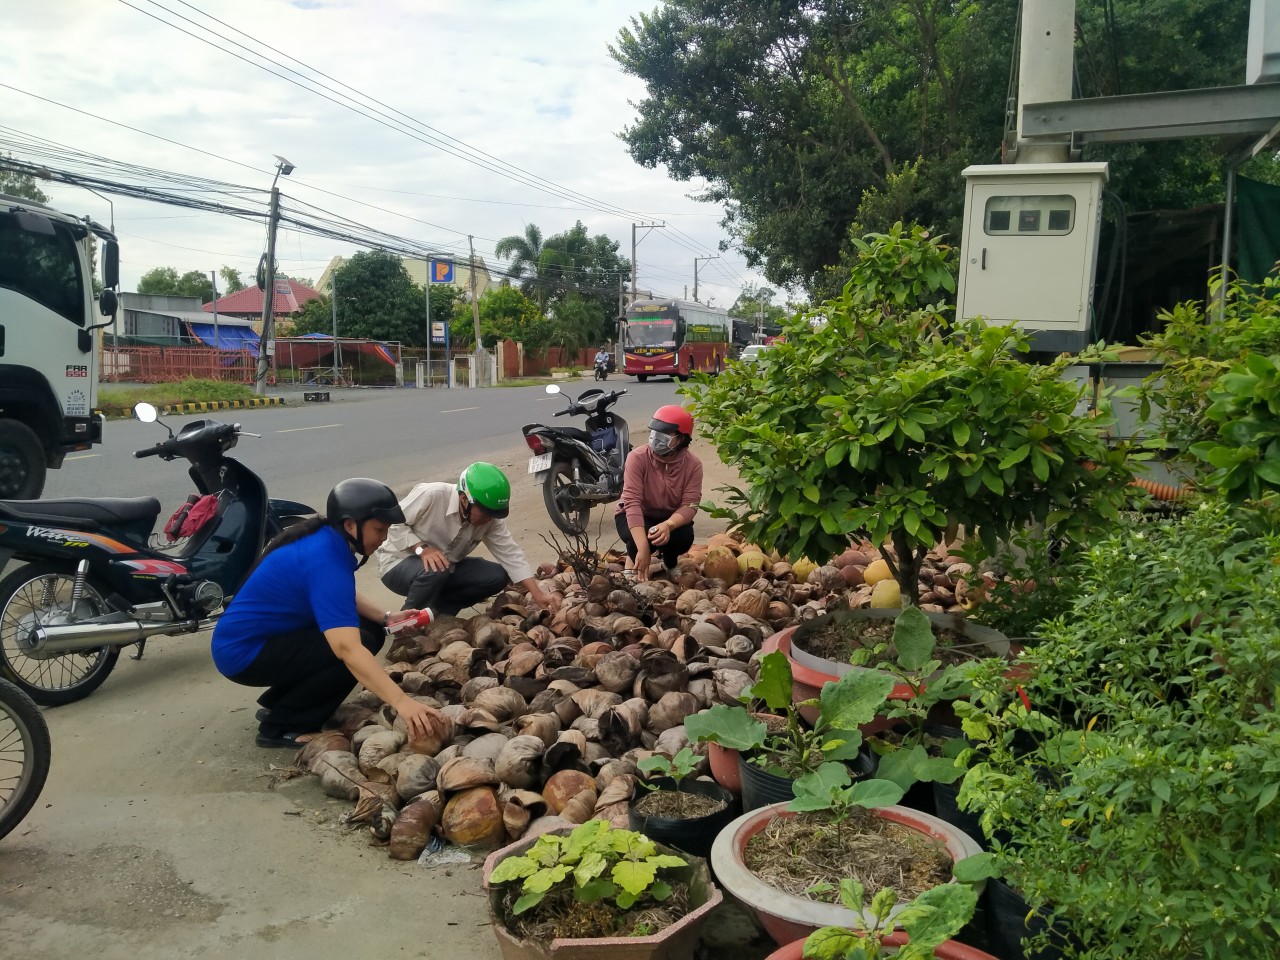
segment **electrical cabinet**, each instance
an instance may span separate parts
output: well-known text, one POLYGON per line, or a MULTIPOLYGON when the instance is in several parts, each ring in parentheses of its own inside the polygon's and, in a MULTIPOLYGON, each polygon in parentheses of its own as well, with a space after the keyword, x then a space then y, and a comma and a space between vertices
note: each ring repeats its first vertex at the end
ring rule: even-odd
POLYGON ((983 317, 996 324, 1014 323, 1031 333, 1032 349, 1055 352, 1078 349, 1091 340, 1091 305, 1101 217, 1102 195, 1109 169, 1106 163, 974 165, 962 171, 967 183, 956 314, 961 318, 983 317))

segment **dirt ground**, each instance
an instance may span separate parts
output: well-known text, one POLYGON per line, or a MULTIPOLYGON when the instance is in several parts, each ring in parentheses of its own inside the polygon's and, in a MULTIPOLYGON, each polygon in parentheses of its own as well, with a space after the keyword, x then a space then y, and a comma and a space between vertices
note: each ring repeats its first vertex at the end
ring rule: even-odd
MULTIPOLYGON (((171 960, 182 958, 457 958, 489 960, 500 956, 485 915, 478 862, 434 866, 394 861, 369 843, 365 829, 351 830, 339 821, 351 804, 328 799, 312 777, 283 778, 293 754, 254 746, 254 692, 223 680, 211 665, 207 635, 152 640, 141 663, 124 656, 103 688, 82 702, 46 711, 53 739, 53 767, 46 787, 32 814, 0 846, 0 943, 25 960, 171 960)), ((538 489, 524 474, 528 450, 514 445, 490 454, 513 478, 512 529, 535 564, 554 557, 539 537, 552 531, 538 489)), ((726 959, 763 957, 767 952, 742 914, 728 911, 713 926, 709 955, 726 959)), ((706 468, 705 496, 737 476, 704 445, 696 449, 706 468)), ((360 586, 392 606, 400 605, 368 567, 360 572, 360 586)), ((614 542, 610 505, 598 512, 601 547, 614 542)), ((703 515, 695 526, 701 539, 723 528, 703 515)), ((454 473, 464 464, 443 463, 435 475, 454 473)))

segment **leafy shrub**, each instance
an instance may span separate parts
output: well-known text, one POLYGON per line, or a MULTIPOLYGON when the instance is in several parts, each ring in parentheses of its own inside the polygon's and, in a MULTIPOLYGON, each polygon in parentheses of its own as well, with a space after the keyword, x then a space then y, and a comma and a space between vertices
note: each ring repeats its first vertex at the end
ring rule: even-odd
POLYGON ((1216 427, 1216 436, 1192 445, 1191 452, 1217 469, 1206 480, 1231 501, 1257 500, 1280 491, 1280 353, 1267 357, 1251 353, 1220 378, 1208 397, 1210 404, 1204 415, 1216 427))

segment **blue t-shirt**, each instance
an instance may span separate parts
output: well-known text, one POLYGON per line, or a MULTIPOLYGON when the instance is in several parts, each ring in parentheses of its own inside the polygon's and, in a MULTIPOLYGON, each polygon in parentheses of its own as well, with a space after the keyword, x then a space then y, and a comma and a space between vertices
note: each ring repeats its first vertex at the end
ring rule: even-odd
POLYGON ((245 582, 215 626, 212 641, 212 653, 216 667, 223 676, 233 677, 248 667, 262 650, 267 638, 311 626, 324 630, 359 626, 354 571, 359 563, 342 534, 335 527, 328 526, 268 554, 245 582))

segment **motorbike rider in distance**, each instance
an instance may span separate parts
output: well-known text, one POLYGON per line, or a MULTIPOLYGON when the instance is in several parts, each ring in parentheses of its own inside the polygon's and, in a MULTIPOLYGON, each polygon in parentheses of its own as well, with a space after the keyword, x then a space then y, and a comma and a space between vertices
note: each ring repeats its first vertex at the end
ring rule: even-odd
POLYGON ((599 380, 607 379, 607 375, 609 371, 611 358, 605 347, 601 346, 596 354, 594 358, 595 378, 599 380))
POLYGON ((390 591, 406 597, 405 609, 429 607, 440 614, 451 615, 495 595, 511 581, 523 585, 536 605, 553 611, 558 608, 558 600, 541 589, 521 547, 516 543, 505 522, 510 503, 510 483, 501 470, 493 464, 478 462, 466 467, 456 484, 442 482, 417 484, 399 504, 404 515, 376 553, 382 582, 390 591), (482 541, 495 560, 468 556, 482 541))
POLYGON ((358 478, 341 481, 329 492, 325 516, 307 519, 283 531, 269 545, 213 630, 212 651, 218 671, 241 685, 269 688, 258 698, 259 747, 296 747, 324 725, 358 681, 396 710, 414 738, 431 735, 444 721, 441 713, 409 697, 387 675, 375 658, 386 639, 386 626, 418 612, 387 613, 356 591, 355 572, 385 539, 391 524, 405 519, 391 489, 377 480, 358 478))
POLYGON ((693 520, 702 497, 703 465, 689 449, 694 425, 692 415, 682 407, 673 404, 660 407, 651 418, 648 445, 633 451, 627 458, 622 493, 615 515, 616 526, 639 581, 648 580, 652 552, 659 551, 667 576, 674 576, 678 558, 692 546, 694 538, 693 520))

